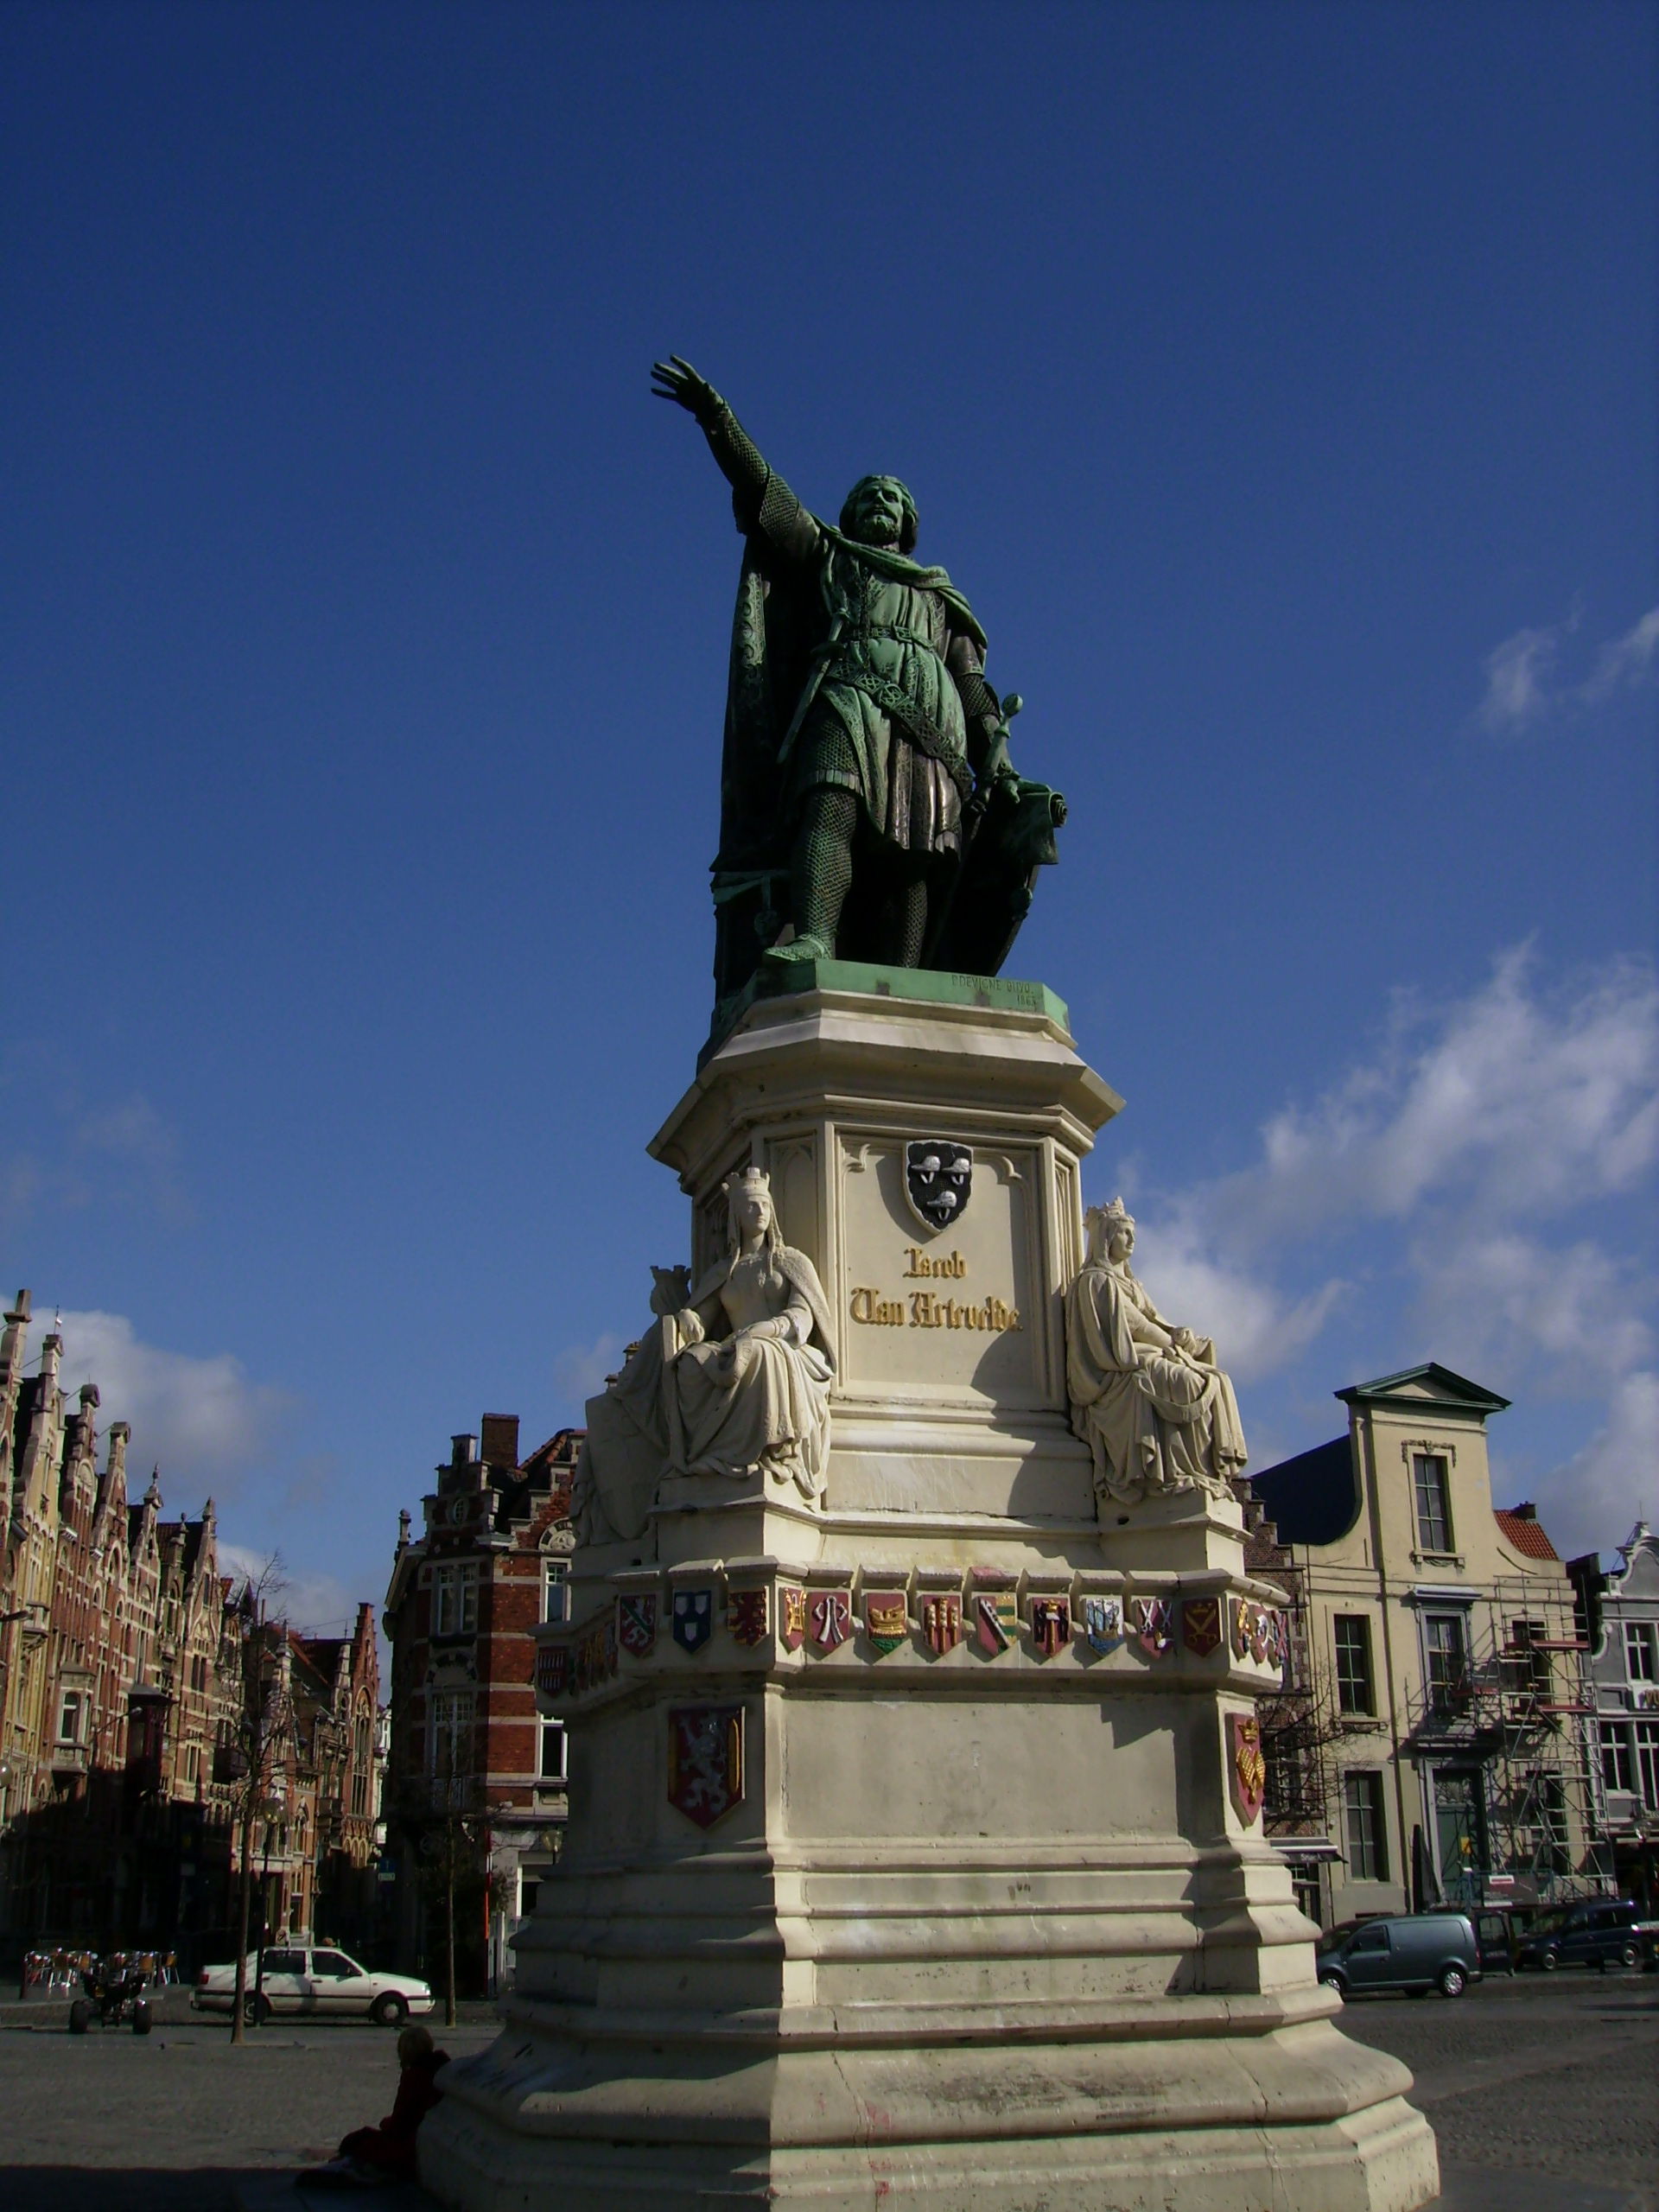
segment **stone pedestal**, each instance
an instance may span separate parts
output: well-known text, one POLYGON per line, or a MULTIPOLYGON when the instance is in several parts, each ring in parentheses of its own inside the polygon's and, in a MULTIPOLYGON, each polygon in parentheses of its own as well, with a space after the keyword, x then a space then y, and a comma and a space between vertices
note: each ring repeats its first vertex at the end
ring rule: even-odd
POLYGON ((1274 1592, 1246 1578, 1238 1509, 1194 1492, 1097 1517, 1089 1454, 1066 1420, 1063 1298, 1083 1255, 1078 1163, 1120 1102, 1076 1055, 1060 1004, 1039 987, 824 967, 796 994, 750 1005, 652 1144, 693 1200, 695 1274, 721 1249, 724 1177, 753 1160, 770 1172, 784 1236, 817 1265, 837 1335, 826 1503, 696 1477, 668 1483, 645 1539, 577 1551, 571 1630, 550 1633, 541 1659, 543 1707, 571 1722, 570 1824, 563 1863, 518 1944, 517 1989, 494 2048, 452 2069, 421 2140, 423 2178, 468 2212, 674 2212, 779 2201, 846 2212, 893 2199, 950 2212, 1066 2204, 1090 2212, 1408 2212, 1437 2191, 1434 2146, 1401 2065, 1341 2036, 1282 1862, 1262 1840, 1236 1721, 1274 1680, 1274 1592), (966 1205, 939 1230, 906 1198, 907 1147, 933 1140, 971 1153, 966 1205))

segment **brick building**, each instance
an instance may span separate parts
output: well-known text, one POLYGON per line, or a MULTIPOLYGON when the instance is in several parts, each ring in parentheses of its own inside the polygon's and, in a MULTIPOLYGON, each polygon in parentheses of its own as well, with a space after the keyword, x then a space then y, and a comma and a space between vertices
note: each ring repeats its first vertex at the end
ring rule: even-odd
POLYGON ((279 1660, 280 1630, 256 1632, 252 1605, 219 1571, 213 1501, 198 1518, 165 1519, 156 1473, 136 1503, 128 1502, 126 1423, 109 1425, 99 1465, 97 1387, 82 1385, 73 1409, 60 1381, 62 1340, 48 1332, 30 1372, 29 1293, 20 1292, 0 1334, 0 1940, 10 1951, 48 1941, 107 1947, 222 1948, 233 1920, 239 1789, 237 1747, 246 1708, 245 1669, 257 1643, 272 1691, 292 1714, 257 1842, 277 1862, 270 1892, 284 1912, 309 1908, 321 1879, 332 1898, 351 1889, 338 1858, 360 1871, 372 1858, 372 1828, 335 1803, 342 1788, 349 1808, 362 1766, 348 1723, 378 1696, 372 1609, 362 1608, 354 1637, 334 1643, 302 1638, 279 1660))
POLYGON ((392 1655, 386 1802, 390 1840, 397 1868, 400 1964, 435 1977, 441 1974, 448 1910, 455 1910, 457 1979, 463 1992, 498 1986, 511 1967, 506 1939, 534 1902, 535 1885, 554 1862, 566 1813, 564 1724, 538 1713, 533 1680, 535 1626, 563 1617, 570 1548, 569 1489, 581 1432, 562 1430, 520 1463, 518 1417, 485 1414, 480 1436, 458 1434, 424 1503, 423 1533, 415 1539, 405 1511, 383 1614, 392 1655))

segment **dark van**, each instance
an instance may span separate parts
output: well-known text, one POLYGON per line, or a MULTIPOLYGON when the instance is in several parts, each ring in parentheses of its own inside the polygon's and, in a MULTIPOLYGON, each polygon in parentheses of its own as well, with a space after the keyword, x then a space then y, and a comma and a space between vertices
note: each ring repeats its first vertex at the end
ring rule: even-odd
POLYGON ((1483 1977, 1475 1932, 1467 1916, 1444 1912, 1433 1915, 1384 1916, 1334 1928, 1320 1941, 1316 1961, 1319 1981, 1339 1989, 1344 1998, 1370 1991, 1401 1990, 1420 1993, 1436 1988, 1446 1998, 1460 1997, 1469 1983, 1483 1977))
POLYGON ((1636 1906, 1629 1902, 1584 1901, 1546 1910, 1534 1920, 1517 1953, 1518 1967, 1548 1971, 1568 1964, 1637 1966, 1642 1962, 1644 1948, 1636 1906))
MULTIPOLYGON (((1509 1912, 1471 1906, 1462 1916, 1469 1920, 1475 1932, 1483 1977, 1500 1974, 1512 1976, 1516 1970, 1516 1935, 1509 1912)), ((1431 1908, 1433 1917, 1458 1914, 1461 1909, 1454 1907, 1431 1908)))

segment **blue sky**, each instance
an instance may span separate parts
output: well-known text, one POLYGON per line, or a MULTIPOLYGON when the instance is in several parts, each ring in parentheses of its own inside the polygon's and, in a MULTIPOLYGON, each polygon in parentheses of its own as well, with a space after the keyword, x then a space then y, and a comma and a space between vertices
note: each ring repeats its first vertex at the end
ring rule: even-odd
POLYGON ((803 498, 830 512, 867 467, 904 474, 919 501, 923 556, 946 563, 990 632, 992 678, 1026 695, 1017 758, 1071 797, 1062 858, 1009 964, 1067 1000, 1082 1049, 1129 1102, 1090 1168, 1090 1195, 1129 1197, 1148 1287, 1229 1356, 1257 1465, 1338 1432, 1334 1388, 1432 1356, 1515 1399, 1493 1431, 1501 1503, 1534 1495, 1563 1548, 1611 1547, 1658 1503, 1652 1188, 1655 1132, 1655 22, 1648 6, 984 6, 13 5, 0 14, 0 340, 8 956, 0 1031, 0 1281, 29 1283, 178 1510, 213 1491, 232 1542, 285 1554, 301 1610, 321 1621, 382 1590, 397 1510, 482 1409, 518 1411, 532 1439, 570 1421, 686 1237, 682 1199, 642 1147, 683 1085, 706 1027, 724 642, 739 553, 724 491, 690 421, 647 397, 649 361, 672 347, 710 375, 803 498))

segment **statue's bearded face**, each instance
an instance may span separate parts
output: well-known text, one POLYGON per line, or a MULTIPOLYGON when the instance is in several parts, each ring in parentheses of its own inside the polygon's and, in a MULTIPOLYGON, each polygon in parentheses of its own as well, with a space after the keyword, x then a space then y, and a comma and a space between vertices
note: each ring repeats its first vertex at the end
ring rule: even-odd
MULTIPOLYGON (((904 538, 909 504, 903 485, 892 477, 874 476, 864 478, 851 493, 843 513, 842 526, 849 537, 866 544, 887 547, 899 545, 904 538)), ((913 537, 913 509, 909 512, 913 537)))

